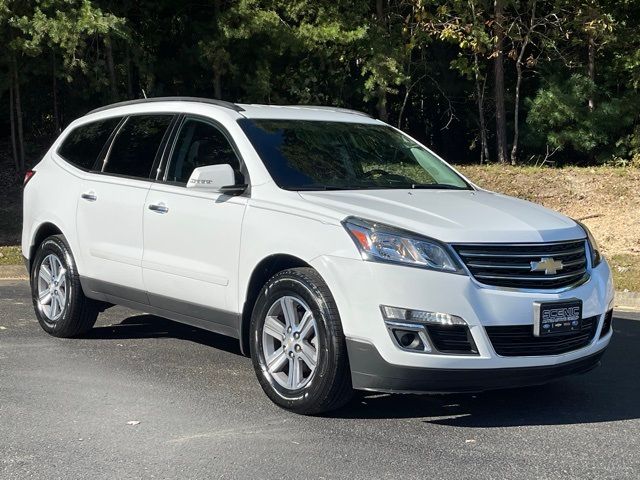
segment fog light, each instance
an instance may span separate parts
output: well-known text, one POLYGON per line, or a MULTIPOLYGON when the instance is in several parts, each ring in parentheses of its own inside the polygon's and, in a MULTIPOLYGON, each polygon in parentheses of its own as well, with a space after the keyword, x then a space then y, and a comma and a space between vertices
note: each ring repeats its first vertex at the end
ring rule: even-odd
POLYGON ((392 338, 398 347, 404 350, 425 353, 430 353, 432 349, 425 330, 424 326, 416 324, 409 324, 391 321, 384 321, 390 333, 392 338))
POLYGON ((396 338, 400 344, 403 348, 412 349, 416 349, 423 350, 423 345, 417 333, 403 330, 394 330, 394 334, 396 338))
POLYGON ((404 322, 404 321, 445 325, 467 325, 466 321, 460 317, 446 313, 422 311, 382 305, 380 307, 385 320, 397 321, 404 322))

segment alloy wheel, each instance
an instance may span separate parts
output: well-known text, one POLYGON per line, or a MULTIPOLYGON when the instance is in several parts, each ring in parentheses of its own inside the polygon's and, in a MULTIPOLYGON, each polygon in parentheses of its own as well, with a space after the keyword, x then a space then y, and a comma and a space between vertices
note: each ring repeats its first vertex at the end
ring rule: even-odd
POLYGON ((44 259, 40 265, 38 273, 38 305, 43 314, 51 321, 54 322, 58 320, 64 311, 67 302, 68 294, 68 285, 67 272, 58 256, 54 254, 49 254, 44 259))
POLYGON ((292 296, 283 296, 274 302, 268 311, 262 329, 262 347, 267 371, 280 386, 288 390, 298 390, 307 385, 313 376, 318 359, 319 340, 317 323, 310 308, 302 299, 292 296))

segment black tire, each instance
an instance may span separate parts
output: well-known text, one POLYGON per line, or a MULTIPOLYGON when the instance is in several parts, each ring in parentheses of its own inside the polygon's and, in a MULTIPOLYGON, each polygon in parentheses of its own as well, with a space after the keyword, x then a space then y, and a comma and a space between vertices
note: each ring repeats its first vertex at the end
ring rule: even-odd
POLYGON ((299 414, 311 415, 323 413, 340 408, 350 400, 353 393, 346 344, 338 311, 334 300, 326 284, 318 273, 311 268, 295 268, 280 272, 272 277, 263 288, 256 302, 252 315, 250 330, 250 347, 252 361, 259 381, 267 396, 275 403, 281 407, 299 414), (263 346, 263 327, 270 308, 280 299, 288 295, 303 300, 309 307, 316 322, 319 345, 315 369, 309 378, 308 383, 298 390, 290 390, 279 384, 267 368, 263 346))
POLYGON ((58 337, 66 338, 79 336, 89 331, 95 323, 100 309, 100 303, 86 297, 83 293, 75 262, 69 246, 62 235, 54 235, 45 239, 37 248, 33 260, 30 275, 32 298, 35 312, 38 320, 43 330, 52 335, 58 337), (51 255, 55 255, 65 270, 66 300, 58 318, 51 320, 45 312, 43 305, 39 302, 38 281, 41 264, 51 255))

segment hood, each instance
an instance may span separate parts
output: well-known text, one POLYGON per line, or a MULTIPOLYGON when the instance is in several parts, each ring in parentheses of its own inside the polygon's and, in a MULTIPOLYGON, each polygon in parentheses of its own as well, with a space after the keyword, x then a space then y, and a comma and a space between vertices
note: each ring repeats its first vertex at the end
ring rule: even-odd
POLYGON ((303 199, 319 207, 327 208, 344 217, 355 216, 401 228, 446 242, 497 242, 501 243, 518 242, 547 242, 577 239, 586 237, 581 227, 568 217, 530 202, 486 191, 432 190, 415 190, 340 191, 300 192, 303 199))

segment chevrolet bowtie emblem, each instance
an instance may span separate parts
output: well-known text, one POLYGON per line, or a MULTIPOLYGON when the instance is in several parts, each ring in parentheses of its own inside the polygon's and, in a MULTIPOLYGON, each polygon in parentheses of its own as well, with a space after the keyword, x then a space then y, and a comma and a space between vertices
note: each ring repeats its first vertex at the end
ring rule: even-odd
POLYGON ((539 261, 531 261, 530 263, 532 272, 536 272, 543 271, 547 275, 556 274, 558 270, 562 270, 564 266, 562 262, 551 257, 544 257, 539 261))

